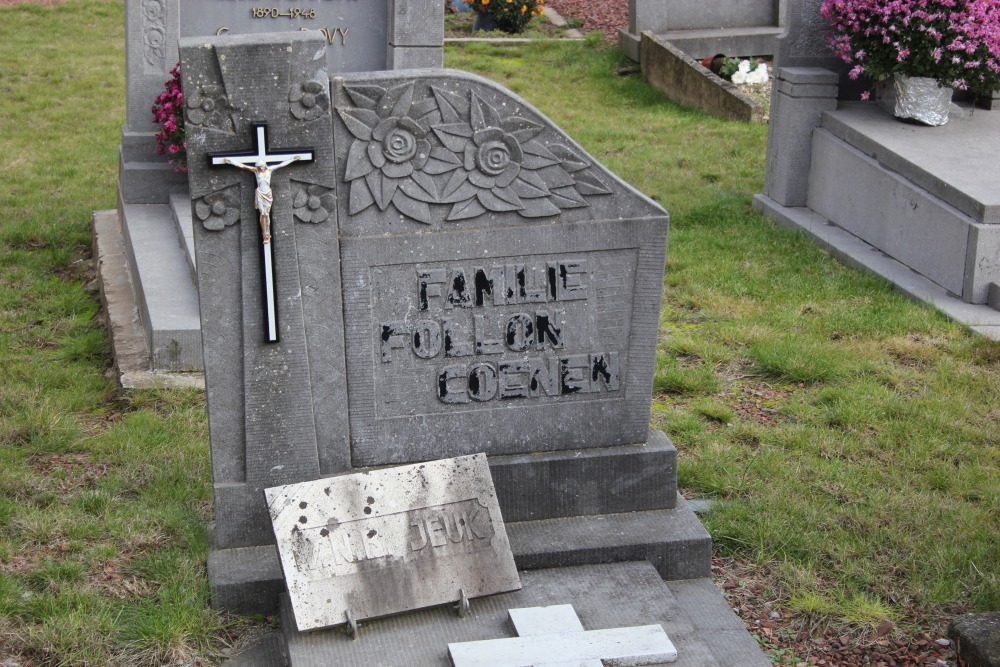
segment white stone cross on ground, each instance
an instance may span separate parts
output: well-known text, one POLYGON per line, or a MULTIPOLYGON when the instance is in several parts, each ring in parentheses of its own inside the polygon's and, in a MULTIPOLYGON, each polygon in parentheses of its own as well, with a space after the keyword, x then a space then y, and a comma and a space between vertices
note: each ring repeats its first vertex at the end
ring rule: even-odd
POLYGON ((267 123, 258 122, 252 124, 253 136, 253 149, 248 152, 234 152, 210 154, 209 158, 211 166, 232 166, 253 172, 256 180, 255 207, 259 212, 262 241, 261 248, 263 272, 265 338, 268 343, 278 342, 277 306, 273 262, 273 249, 271 241, 271 225, 270 212, 274 194, 271 189, 271 177, 273 172, 298 161, 309 162, 314 159, 313 149, 286 149, 282 152, 268 153, 267 123))
POLYGON ((675 661, 677 657, 676 649, 660 625, 654 625, 591 631, 585 631, 571 604, 508 610, 519 637, 449 644, 449 653, 454 667, 594 667, 622 665, 634 666, 649 665, 675 661))

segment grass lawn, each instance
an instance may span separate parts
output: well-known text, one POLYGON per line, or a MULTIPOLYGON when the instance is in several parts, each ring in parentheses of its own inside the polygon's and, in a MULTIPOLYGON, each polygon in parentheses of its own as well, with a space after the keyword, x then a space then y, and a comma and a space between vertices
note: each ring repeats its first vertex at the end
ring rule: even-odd
MULTIPOLYGON (((863 643, 888 619, 903 638, 965 610, 1000 609, 1000 347, 897 295, 888 284, 844 267, 796 234, 777 229, 750 209, 751 194, 762 190, 766 128, 715 120, 670 104, 636 77, 619 77, 620 56, 592 41, 511 46, 469 45, 447 48, 446 63, 494 78, 534 103, 609 168, 664 205, 673 214, 652 419, 680 449, 680 483, 686 494, 717 501, 705 518, 718 554, 760 574, 762 595, 805 628, 834 627, 863 643)), ((0 212, 0 628, 0 661, 13 656, 26 665, 107 665, 211 664, 266 622, 222 617, 207 608, 206 523, 212 517, 206 407, 198 391, 120 391, 107 376, 111 353, 92 282, 90 219, 92 210, 114 208, 117 150, 125 103, 123 4, 116 0, 77 0, 60 5, 0 7, 0 212)), ((792 665, 809 657, 785 652, 779 659, 792 665)))

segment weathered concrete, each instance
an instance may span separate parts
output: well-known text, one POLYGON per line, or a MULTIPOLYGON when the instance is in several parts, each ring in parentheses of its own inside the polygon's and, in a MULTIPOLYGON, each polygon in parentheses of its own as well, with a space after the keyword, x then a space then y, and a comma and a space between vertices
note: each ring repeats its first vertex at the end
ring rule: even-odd
POLYGON ((643 75, 650 84, 665 94, 667 98, 679 104, 699 109, 711 115, 727 119, 748 122, 761 122, 764 115, 760 106, 740 91, 736 85, 714 74, 668 41, 649 32, 643 32, 642 36, 640 64, 643 75))

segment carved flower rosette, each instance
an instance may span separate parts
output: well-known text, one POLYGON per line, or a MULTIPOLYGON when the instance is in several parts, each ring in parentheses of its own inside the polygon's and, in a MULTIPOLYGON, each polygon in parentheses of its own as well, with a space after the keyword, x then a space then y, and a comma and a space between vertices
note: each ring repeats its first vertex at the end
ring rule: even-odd
POLYGON ((513 212, 525 218, 541 218, 559 215, 562 210, 589 206, 584 196, 610 194, 610 190, 592 168, 589 162, 566 145, 538 141, 545 126, 521 116, 519 105, 510 105, 512 111, 505 114, 474 91, 458 93, 431 86, 423 99, 415 100, 413 81, 387 89, 369 85, 345 85, 345 89, 354 105, 336 108, 353 139, 348 152, 343 180, 349 183, 349 215, 355 215, 375 205, 383 212, 391 205, 406 217, 424 224, 433 223, 432 206, 448 207, 444 220, 453 221, 467 220, 488 213, 513 212))

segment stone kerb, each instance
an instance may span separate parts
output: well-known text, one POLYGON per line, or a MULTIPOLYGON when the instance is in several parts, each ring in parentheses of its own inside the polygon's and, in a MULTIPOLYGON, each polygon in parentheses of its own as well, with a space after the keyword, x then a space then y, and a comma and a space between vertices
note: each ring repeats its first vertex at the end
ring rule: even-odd
POLYGON ((736 85, 717 76, 667 41, 647 31, 642 33, 640 64, 644 78, 676 103, 695 108, 725 119, 747 122, 763 122, 763 111, 759 105, 741 92, 736 85))
POLYGON ((457 72, 383 73, 335 76, 332 86, 339 179, 337 196, 345 286, 345 329, 353 463, 374 465, 472 453, 505 454, 640 443, 647 435, 667 220, 663 210, 613 176, 523 100, 482 79, 457 72))

